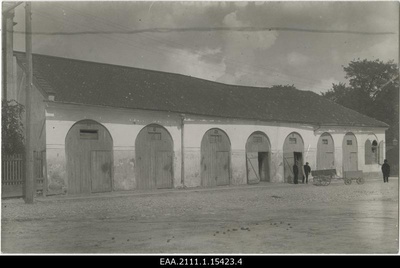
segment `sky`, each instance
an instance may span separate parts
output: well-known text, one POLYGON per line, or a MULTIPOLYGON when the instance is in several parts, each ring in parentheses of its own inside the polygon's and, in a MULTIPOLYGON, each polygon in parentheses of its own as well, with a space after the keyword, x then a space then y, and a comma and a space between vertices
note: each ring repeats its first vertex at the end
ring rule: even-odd
MULTIPOLYGON (((264 87, 270 87, 274 85, 293 85, 299 89, 313 91, 317 93, 325 92, 332 87, 332 83, 347 82, 343 68, 353 60, 361 59, 399 62, 399 1, 371 2, 326 1, 264 2, 225 2, 185 1, 179 2, 163 1, 129 1, 117 2, 47 1, 32 3, 33 53, 120 65, 187 75, 228 84, 264 87), (245 27, 248 31, 237 31, 245 27), (39 33, 54 33, 51 35, 44 35, 39 33), (159 27, 165 30, 155 32, 159 27), (188 30, 178 31, 183 28, 188 30)), ((23 33, 25 29, 25 7, 21 5, 16 8, 15 21, 14 50, 25 51, 25 42, 23 33)))

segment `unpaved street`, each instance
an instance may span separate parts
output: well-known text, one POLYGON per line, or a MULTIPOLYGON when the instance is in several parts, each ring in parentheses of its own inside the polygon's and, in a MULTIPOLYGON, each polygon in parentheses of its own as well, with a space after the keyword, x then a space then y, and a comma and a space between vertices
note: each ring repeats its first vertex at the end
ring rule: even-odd
POLYGON ((370 180, 362 185, 354 184, 347 186, 341 180, 332 182, 329 186, 278 184, 267 183, 258 185, 234 187, 221 187, 213 189, 198 189, 145 192, 128 192, 93 195, 89 197, 57 197, 37 198, 34 205, 25 205, 21 199, 2 200, 2 253, 9 253, 255 253, 353 253, 385 253, 392 254, 398 252, 398 178, 390 178, 390 182, 386 185, 380 180, 370 180))

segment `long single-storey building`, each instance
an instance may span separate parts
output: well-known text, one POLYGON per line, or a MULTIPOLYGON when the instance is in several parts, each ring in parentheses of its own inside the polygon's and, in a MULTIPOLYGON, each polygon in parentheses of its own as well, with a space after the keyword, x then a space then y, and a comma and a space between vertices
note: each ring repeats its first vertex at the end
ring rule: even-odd
MULTIPOLYGON (((296 160, 302 165, 308 161, 313 170, 336 169, 340 177, 344 171, 361 170, 366 174, 377 174, 385 154, 385 136, 386 124, 339 105, 313 92, 286 88, 263 88, 229 85, 177 74, 34 54, 33 59, 33 131, 35 150, 46 152, 47 190, 51 192, 63 188, 69 194, 81 194, 111 191, 190 187, 215 187, 221 185, 255 184, 261 181, 288 183, 293 183, 293 165, 296 160)), ((16 90, 14 98, 24 104, 25 92, 25 53, 15 52, 16 90)))

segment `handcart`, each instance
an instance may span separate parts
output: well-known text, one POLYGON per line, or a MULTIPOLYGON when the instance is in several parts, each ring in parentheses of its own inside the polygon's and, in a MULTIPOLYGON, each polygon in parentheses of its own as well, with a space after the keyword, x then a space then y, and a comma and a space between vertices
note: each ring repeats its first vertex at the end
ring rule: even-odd
POLYGON ((336 176, 336 169, 326 169, 324 170, 315 170, 311 171, 311 173, 313 177, 313 181, 314 185, 319 186, 328 186, 331 182, 332 178, 336 176))
POLYGON ((357 183, 358 184, 363 184, 365 181, 363 177, 363 172, 360 170, 356 171, 344 171, 343 177, 345 185, 350 185, 354 179, 357 183))

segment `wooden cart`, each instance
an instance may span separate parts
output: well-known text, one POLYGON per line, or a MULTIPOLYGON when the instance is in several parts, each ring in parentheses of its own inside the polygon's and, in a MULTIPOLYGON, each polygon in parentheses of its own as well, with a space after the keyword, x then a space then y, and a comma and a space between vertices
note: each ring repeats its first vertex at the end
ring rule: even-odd
POLYGON ((350 185, 354 179, 358 184, 363 184, 365 181, 363 177, 363 173, 361 170, 355 171, 345 171, 343 174, 343 178, 338 177, 336 173, 336 169, 328 169, 326 170, 315 170, 311 172, 313 179, 314 185, 321 186, 326 186, 330 184, 332 179, 334 178, 339 179, 343 179, 345 184, 346 185, 350 185))
POLYGON ((319 186, 328 186, 331 182, 332 178, 336 176, 336 169, 327 169, 325 170, 315 170, 311 171, 311 173, 313 177, 313 181, 314 185, 319 186))
POLYGON ((354 179, 355 181, 356 179, 357 184, 363 184, 365 181, 363 177, 363 172, 360 170, 356 171, 345 171, 343 175, 344 182, 346 185, 350 185, 354 179))

